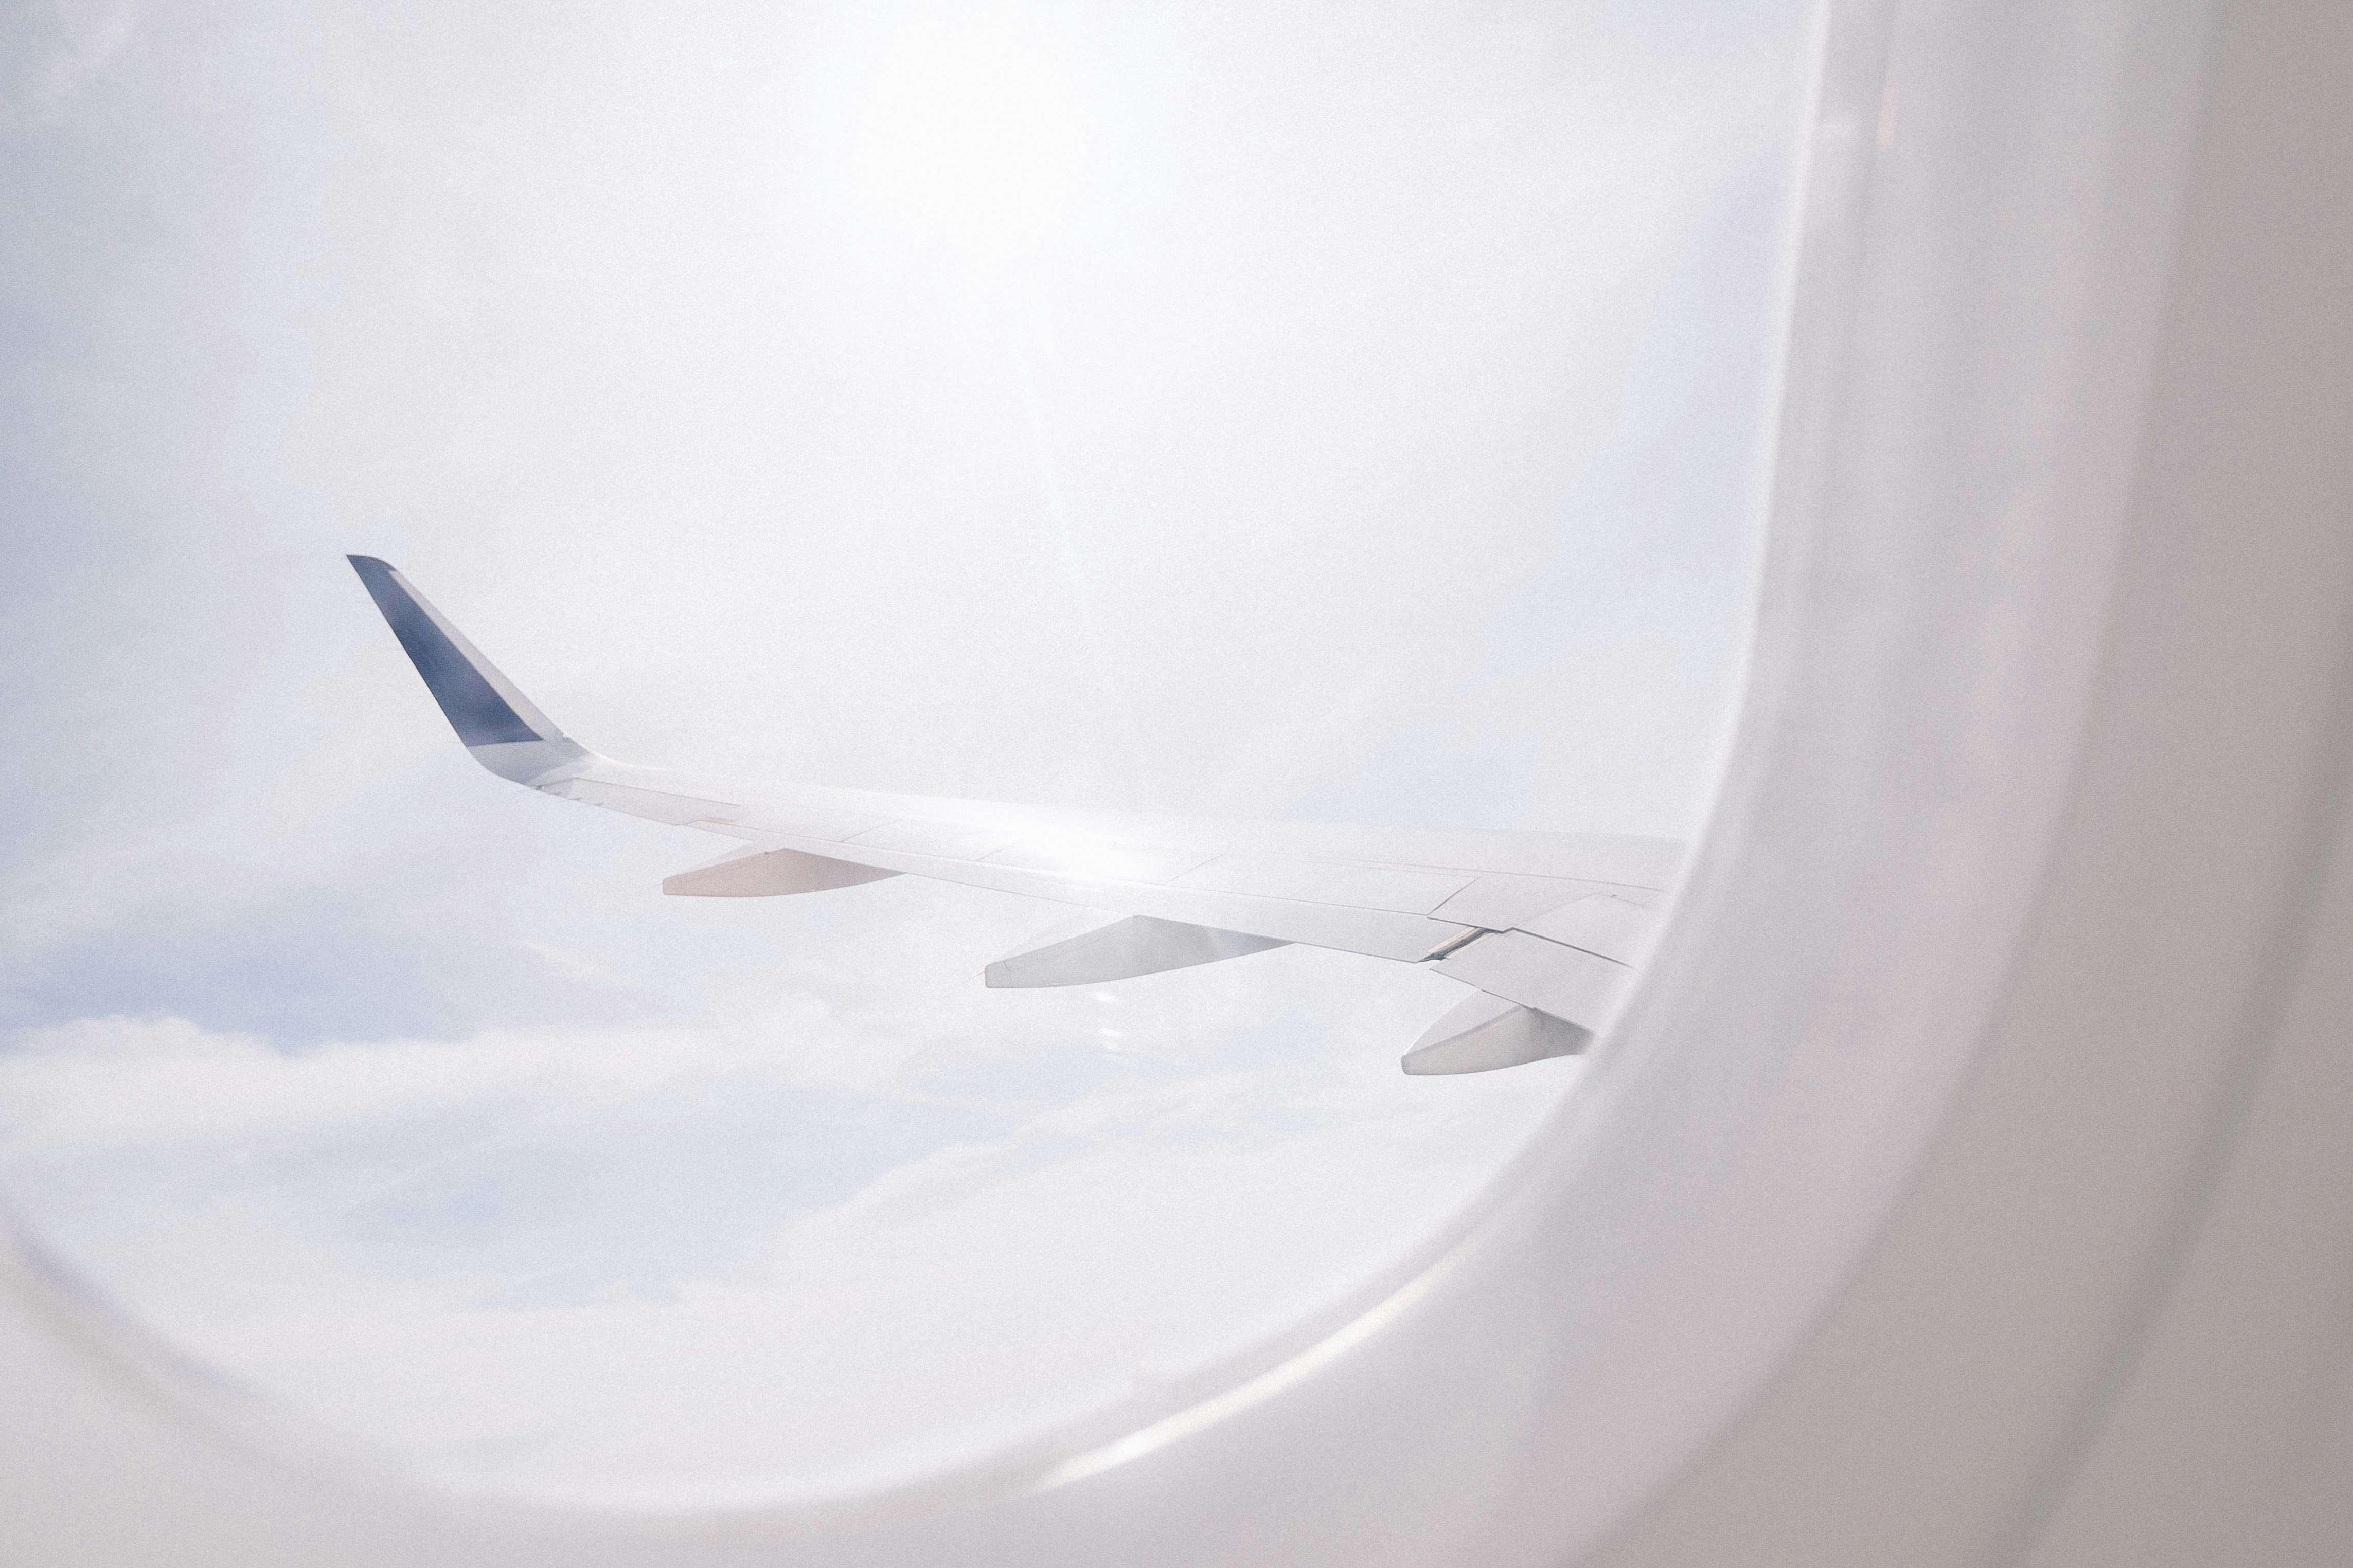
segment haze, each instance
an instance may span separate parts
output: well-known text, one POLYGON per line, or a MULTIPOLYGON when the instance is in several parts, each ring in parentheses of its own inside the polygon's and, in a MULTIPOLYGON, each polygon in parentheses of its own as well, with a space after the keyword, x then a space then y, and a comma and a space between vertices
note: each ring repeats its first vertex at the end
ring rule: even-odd
POLYGON ((517 792, 469 763, 340 559, 356 550, 395 561, 568 731, 614 757, 717 773, 1219 816, 1690 834, 1700 825, 1736 692, 1755 585, 1757 463, 1799 105, 1803 5, 1008 4, 46 6, 23 15, 5 50, 0 472, 2 687, 0 1185, 38 1243, 186 1351, 450 1482, 610 1501, 746 1500, 873 1485, 1122 1399, 1337 1298, 1427 1236, 1539 1131, 1577 1076, 1567 1061, 1461 1080, 1405 1079, 1396 1057, 1461 988, 1376 962, 1295 949, 1084 993, 986 993, 981 965, 1066 910, 912 879, 765 902, 661 899, 658 882, 717 846, 517 792))

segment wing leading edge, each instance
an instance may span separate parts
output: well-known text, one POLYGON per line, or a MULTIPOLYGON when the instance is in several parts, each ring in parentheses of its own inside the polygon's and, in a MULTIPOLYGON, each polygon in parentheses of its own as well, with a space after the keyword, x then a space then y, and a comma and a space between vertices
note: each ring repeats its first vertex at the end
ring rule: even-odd
POLYGON ((1377 829, 1320 825, 1199 821, 697 778, 613 762, 570 739, 501 674, 392 566, 355 555, 350 562, 463 744, 490 772, 545 794, 737 840, 725 855, 665 879, 664 892, 688 896, 753 897, 812 892, 909 873, 1081 906, 1088 914, 1049 931, 987 968, 990 986, 1092 984, 1299 943, 1421 964, 1470 984, 1476 993, 1432 1026, 1402 1058, 1409 1074, 1477 1072, 1581 1051, 1614 1020, 1649 950, 1685 853, 1675 841, 1627 836, 1377 829))

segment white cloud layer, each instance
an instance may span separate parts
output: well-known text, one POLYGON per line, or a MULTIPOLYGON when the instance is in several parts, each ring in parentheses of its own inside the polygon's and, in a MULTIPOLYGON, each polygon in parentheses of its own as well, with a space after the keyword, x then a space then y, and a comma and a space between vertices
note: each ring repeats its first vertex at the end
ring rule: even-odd
POLYGON ((454 1480, 610 1500, 846 1487, 964 1454, 1230 1353, 1373 1276, 1406 1238, 1435 1228, 1551 1108, 1574 1063, 1435 1086, 1409 1079, 1332 1026, 1376 1022, 1447 985, 1404 971, 1376 985, 1298 966, 1166 989, 1135 1042, 1104 1040, 1102 1002, 1023 1018, 973 1048, 986 1061, 1092 1057, 1090 1087, 1073 1094, 1069 1061, 1030 1091, 967 1101, 969 1062, 904 1050, 847 1082, 832 1064, 870 1043, 814 1003, 722 1029, 494 1031, 463 1041, 334 1043, 290 1054, 174 1019, 96 1019, 29 1032, 0 1064, 0 1149, 16 1204, 137 1314, 194 1351, 454 1480), (1191 1072, 1173 1055, 1182 1032, 1235 1008, 1262 1009, 1267 1065, 1191 1072))

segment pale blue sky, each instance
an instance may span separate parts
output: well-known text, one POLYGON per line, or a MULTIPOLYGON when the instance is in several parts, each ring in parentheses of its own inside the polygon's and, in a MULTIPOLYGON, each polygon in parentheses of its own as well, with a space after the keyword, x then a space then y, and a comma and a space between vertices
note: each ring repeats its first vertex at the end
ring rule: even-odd
POLYGON ((1770 299, 1801 89, 1803 6, 1419 3, 1345 6, 823 4, 787 7, 47 5, 12 25, 0 121, 0 514, 6 749, 0 752, 0 1189, 59 1255, 197 1352, 450 1477, 592 1496, 755 1496, 905 1471, 1195 1365, 1371 1277, 1477 1190, 1575 1081, 1562 1061, 1463 1081, 1405 1079, 1395 1058, 1460 988, 1375 961, 1293 950, 1087 993, 986 993, 978 968, 1061 910, 905 880, 763 903, 660 899, 659 879, 711 853, 709 840, 533 797, 466 760, 340 559, 349 550, 392 559, 575 735, 630 762, 885 789, 1229 816, 1689 833, 1701 817, 1747 631, 1770 299))

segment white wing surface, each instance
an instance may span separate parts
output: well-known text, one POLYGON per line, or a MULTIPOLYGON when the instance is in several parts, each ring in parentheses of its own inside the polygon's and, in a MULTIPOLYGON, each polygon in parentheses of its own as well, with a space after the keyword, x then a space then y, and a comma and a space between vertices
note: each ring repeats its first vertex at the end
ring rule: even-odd
POLYGON ((1472 1072, 1580 1051, 1614 1018, 1647 952, 1685 855, 1681 843, 1651 837, 1203 821, 700 778, 612 762, 571 740, 502 676, 392 566, 356 555, 350 561, 463 743, 490 771, 543 793, 736 840, 724 855, 665 880, 672 895, 744 897, 812 892, 909 873, 1080 906, 1086 911, 988 966, 985 978, 994 987, 1095 984, 1299 943, 1430 966, 1477 991, 1432 1026, 1402 1059, 1408 1073, 1472 1072))

